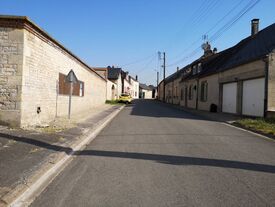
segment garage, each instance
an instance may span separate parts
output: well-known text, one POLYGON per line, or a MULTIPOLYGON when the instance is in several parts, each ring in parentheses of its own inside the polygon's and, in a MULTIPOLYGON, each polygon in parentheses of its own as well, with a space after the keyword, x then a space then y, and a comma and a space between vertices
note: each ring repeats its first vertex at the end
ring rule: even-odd
POLYGON ((243 88, 242 107, 242 114, 245 115, 262 117, 264 114, 264 96, 265 86, 265 82, 264 78, 260 78, 258 79, 248 80, 243 82, 243 88))
POLYGON ((233 83, 231 83, 223 84, 223 89, 222 106, 222 111, 228 113, 236 113, 237 111, 237 106, 236 108, 237 102, 237 83, 235 82, 233 83))

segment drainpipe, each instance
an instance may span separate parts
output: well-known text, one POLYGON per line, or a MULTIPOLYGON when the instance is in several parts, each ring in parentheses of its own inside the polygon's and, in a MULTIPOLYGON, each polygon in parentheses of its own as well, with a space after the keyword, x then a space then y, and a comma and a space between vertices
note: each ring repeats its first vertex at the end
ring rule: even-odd
POLYGON ((264 115, 265 119, 267 117, 268 103, 268 85, 269 69, 269 55, 265 55, 267 56, 262 60, 265 62, 265 87, 264 91, 265 89, 264 96, 264 115))

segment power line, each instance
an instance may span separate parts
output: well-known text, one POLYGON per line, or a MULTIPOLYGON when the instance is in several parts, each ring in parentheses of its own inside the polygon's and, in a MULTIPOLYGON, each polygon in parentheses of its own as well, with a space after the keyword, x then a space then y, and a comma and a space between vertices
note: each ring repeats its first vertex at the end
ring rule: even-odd
POLYGON ((146 69, 149 65, 150 64, 151 64, 156 57, 156 55, 152 56, 152 58, 148 61, 150 62, 148 62, 143 66, 145 67, 143 67, 135 73, 138 74, 139 74, 146 69))
MULTIPOLYGON (((197 26, 199 24, 201 20, 206 20, 209 15, 207 14, 211 13, 211 12, 220 1, 218 0, 205 0, 200 6, 197 10, 195 10, 193 14, 187 19, 181 28, 177 33, 176 35, 177 35, 181 34, 182 30, 184 30, 188 25, 192 25, 193 28, 196 28, 196 24, 197 26)), ((167 49, 172 47, 172 42, 170 45, 164 47, 165 49, 163 50, 167 50, 167 49)))
POLYGON ((241 17, 242 17, 254 7, 262 0, 257 0, 254 2, 252 1, 246 5, 246 7, 241 10, 236 17, 232 18, 230 21, 214 34, 212 36, 210 39, 210 41, 212 41, 216 40, 221 37, 222 34, 232 27, 235 23, 239 21, 241 17))
POLYGON ((142 62, 143 62, 149 59, 156 54, 154 52, 152 55, 144 57, 145 58, 141 58, 126 64, 121 65, 121 67, 127 66, 135 64, 142 62))
MULTIPOLYGON (((222 34, 232 27, 235 23, 239 21, 242 16, 243 16, 260 2, 262 0, 258 0, 254 1, 252 0, 243 8, 242 8, 240 12, 232 18, 223 26, 216 32, 211 36, 210 41, 214 41, 221 37, 222 34)), ((198 47, 189 54, 177 61, 173 63, 168 65, 167 67, 170 67, 178 64, 182 62, 190 57, 195 55, 200 51, 200 47, 198 47)), ((224 16, 228 16, 231 11, 230 11, 224 16)), ((233 7, 232 11, 235 10, 235 7, 233 7)), ((213 26, 209 31, 216 26, 213 26)), ((221 18, 224 19, 225 17, 221 18)), ((220 19, 219 21, 221 21, 220 19)))

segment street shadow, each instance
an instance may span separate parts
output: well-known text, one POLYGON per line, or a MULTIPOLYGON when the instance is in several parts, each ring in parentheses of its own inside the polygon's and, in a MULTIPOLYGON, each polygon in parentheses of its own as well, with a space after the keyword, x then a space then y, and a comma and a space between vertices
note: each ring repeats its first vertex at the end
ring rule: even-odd
POLYGON ((48 149, 53 151, 64 152, 67 154, 69 154, 73 151, 72 148, 60 146, 58 145, 52 144, 45 142, 30 138, 18 136, 1 133, 0 132, 0 137, 6 139, 13 140, 15 141, 24 143, 32 145, 43 148, 48 149))
POLYGON ((246 170, 260 172, 271 173, 275 173, 275 166, 271 165, 253 163, 240 161, 225 160, 217 159, 203 158, 183 156, 168 155, 154 154, 143 153, 127 152, 110 151, 90 150, 85 150, 83 151, 77 151, 74 153, 75 155, 86 156, 110 157, 115 158, 121 158, 141 160, 145 160, 154 161, 159 163, 172 165, 193 166, 202 166, 213 167, 226 168, 246 170))
POLYGON ((133 104, 128 106, 131 110, 130 114, 134 116, 141 116, 150 117, 163 118, 161 117, 170 118, 180 118, 198 120, 205 120, 212 121, 208 119, 182 110, 178 108, 172 107, 169 104, 160 102, 156 100, 144 99, 136 99, 138 100, 134 100, 133 104))
POLYGON ((217 167, 224 168, 239 169, 260 172, 271 173, 275 173, 275 166, 271 165, 263 164, 252 163, 248 162, 227 160, 216 159, 204 158, 170 155, 153 154, 145 153, 127 152, 111 151, 89 150, 77 151, 73 151, 73 149, 69 147, 65 147, 33 139, 29 138, 0 133, 0 137, 3 138, 25 143, 28 144, 58 152, 64 152, 67 154, 72 154, 76 156, 88 156, 101 157, 124 158, 129 159, 144 160, 153 161, 164 164, 173 165, 179 165, 186 166, 190 165, 195 166, 200 166, 217 167))

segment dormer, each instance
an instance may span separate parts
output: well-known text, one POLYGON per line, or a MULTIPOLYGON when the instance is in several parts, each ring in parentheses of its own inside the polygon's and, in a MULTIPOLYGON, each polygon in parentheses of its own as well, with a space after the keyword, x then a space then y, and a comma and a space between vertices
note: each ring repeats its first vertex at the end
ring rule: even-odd
POLYGON ((202 64, 200 63, 198 63, 197 67, 197 71, 199 74, 202 70, 202 64))

